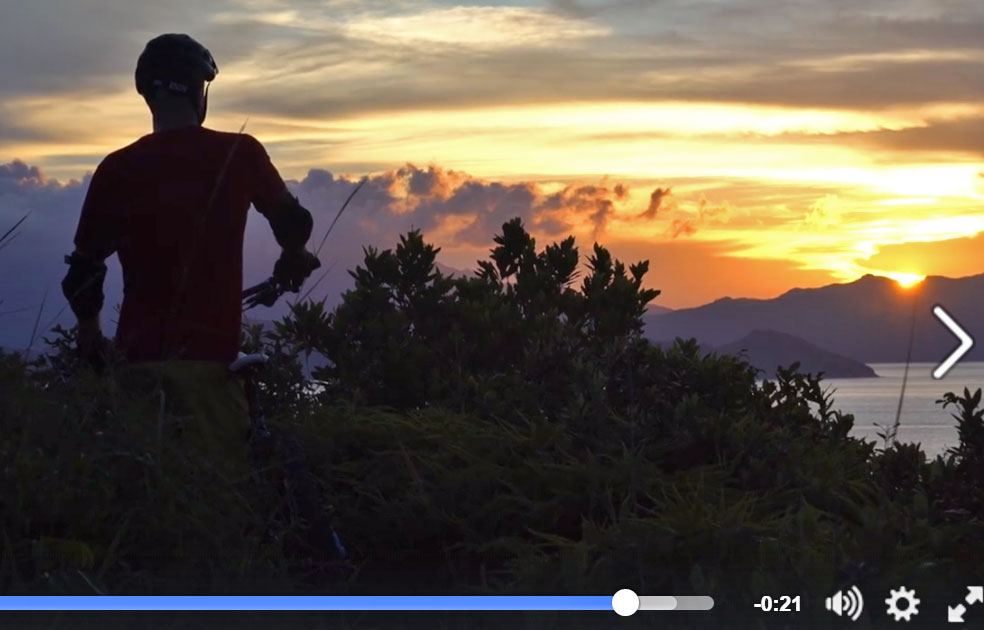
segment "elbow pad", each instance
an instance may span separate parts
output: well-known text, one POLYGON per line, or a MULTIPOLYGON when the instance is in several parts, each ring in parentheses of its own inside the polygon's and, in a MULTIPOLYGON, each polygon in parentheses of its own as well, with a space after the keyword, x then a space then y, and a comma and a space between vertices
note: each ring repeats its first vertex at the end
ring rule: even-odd
POLYGON ((292 250, 303 248, 310 237, 313 227, 313 219, 311 213, 300 204, 297 198, 290 195, 291 202, 281 206, 274 219, 269 220, 277 242, 283 249, 292 250))
POLYGON ((97 315, 102 309, 104 300, 103 285, 107 270, 105 263, 81 255, 76 252, 71 255, 65 256, 65 261, 69 266, 69 270, 62 282, 62 290, 72 310, 78 319, 87 319, 97 315))

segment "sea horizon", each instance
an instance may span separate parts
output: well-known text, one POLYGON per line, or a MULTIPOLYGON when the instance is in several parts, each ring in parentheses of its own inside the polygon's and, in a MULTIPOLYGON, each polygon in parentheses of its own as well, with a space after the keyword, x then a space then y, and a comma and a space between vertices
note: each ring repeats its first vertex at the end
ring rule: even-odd
MULTIPOLYGON (((966 386, 971 392, 984 386, 984 362, 960 362, 941 380, 934 379, 931 374, 937 363, 910 363, 896 441, 920 443, 929 460, 945 453, 947 449, 958 445, 957 420, 952 416, 953 408, 943 409, 941 404, 935 403, 947 392, 961 393, 966 386)), ((876 442, 879 448, 884 446, 883 440, 876 435, 893 424, 897 413, 905 368, 905 363, 868 363, 878 376, 877 378, 855 378, 823 379, 824 387, 833 389, 833 408, 855 416, 855 425, 851 432, 852 436, 876 442)))

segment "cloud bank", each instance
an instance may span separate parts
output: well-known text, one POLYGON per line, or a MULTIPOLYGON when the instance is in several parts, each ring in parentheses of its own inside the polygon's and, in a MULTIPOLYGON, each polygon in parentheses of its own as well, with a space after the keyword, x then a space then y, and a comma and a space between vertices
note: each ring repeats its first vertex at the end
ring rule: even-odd
MULTIPOLYGON (((838 144, 905 153, 925 150, 980 156, 979 144, 972 140, 980 130, 984 97, 984 5, 975 1, 871 0, 859 3, 770 0, 736 3, 671 0, 552 1, 543 6, 502 5, 454 6, 432 2, 221 0, 210 2, 133 3, 126 0, 77 0, 59 3, 9 3, 0 30, 0 142, 38 149, 32 155, 75 154, 98 155, 112 126, 126 126, 128 133, 146 122, 131 84, 136 57, 149 38, 163 31, 190 31, 212 49, 222 70, 213 90, 214 112, 239 122, 248 115, 285 135, 294 127, 292 142, 319 140, 322 160, 294 153, 293 164, 323 164, 328 140, 316 133, 315 123, 415 111, 463 111, 499 106, 674 102, 823 109, 869 114, 932 104, 953 104, 979 108, 975 113, 913 121, 908 129, 833 134, 838 144)), ((357 158, 379 170, 395 166, 373 157, 352 158, 342 171, 353 172, 357 158)), ((418 152, 398 154, 396 160, 431 158, 420 146, 418 152)), ((314 149, 284 145, 286 151, 314 149)), ((331 142, 347 140, 341 132, 331 142)))
MULTIPOLYGON (((628 205, 628 186, 603 179, 600 183, 569 185, 550 192, 534 182, 507 183, 481 180, 456 170, 408 165, 370 177, 355 196, 319 254, 323 262, 333 268, 312 298, 327 297, 332 304, 352 284, 347 272, 363 260, 363 247, 370 245, 383 249, 395 247, 401 235, 418 228, 426 239, 457 255, 450 266, 468 267, 486 254, 503 223, 518 216, 539 241, 560 239, 575 233, 583 242, 601 238, 620 206, 629 217, 639 212, 628 205)), ((42 319, 46 324, 65 304, 59 284, 66 270, 61 258, 69 252, 89 178, 64 182, 46 176, 41 169, 18 160, 0 166, 0 233, 28 214, 14 242, 0 252, 0 312, 7 312, 0 337, 0 346, 26 345, 41 302, 46 303, 42 319)), ((335 216, 358 182, 321 169, 311 169, 302 180, 289 180, 287 184, 316 218, 310 249, 317 248, 335 216)), ((247 223, 244 274, 247 285, 266 279, 279 252, 267 222, 254 212, 247 223)), ((112 332, 113 308, 122 299, 120 271, 115 256, 109 259, 104 326, 112 332)), ((72 325, 70 314, 66 309, 56 323, 72 325)), ((283 305, 265 316, 284 312, 283 305)))

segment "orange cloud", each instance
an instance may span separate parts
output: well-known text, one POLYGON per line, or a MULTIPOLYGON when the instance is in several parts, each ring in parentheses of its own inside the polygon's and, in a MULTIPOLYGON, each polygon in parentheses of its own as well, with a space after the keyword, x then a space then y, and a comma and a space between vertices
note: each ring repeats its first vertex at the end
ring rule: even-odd
POLYGON ((727 201, 714 204, 710 203, 705 194, 701 193, 696 202, 696 207, 690 210, 683 209, 674 204, 671 224, 667 231, 667 235, 674 239, 680 236, 690 236, 696 233, 701 226, 707 224, 723 225, 729 222, 735 213, 733 205, 727 201))
POLYGON ((874 270, 905 272, 914 272, 924 275, 938 275, 952 277, 959 277, 984 273, 984 257, 980 256, 984 248, 984 233, 975 236, 928 242, 911 242, 880 246, 877 252, 862 263, 865 267, 874 270))
POLYGON ((815 229, 824 229, 836 225, 841 221, 842 211, 838 196, 833 194, 828 194, 812 204, 809 211, 803 221, 809 226, 815 229))
POLYGON ((682 235, 687 236, 693 235, 697 230, 697 228, 695 220, 690 218, 674 218, 671 225, 669 233, 674 239, 682 235))

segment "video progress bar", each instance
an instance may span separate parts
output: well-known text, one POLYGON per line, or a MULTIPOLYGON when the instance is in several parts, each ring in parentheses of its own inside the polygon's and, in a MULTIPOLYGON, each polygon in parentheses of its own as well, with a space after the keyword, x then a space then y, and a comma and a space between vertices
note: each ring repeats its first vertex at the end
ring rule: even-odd
MULTIPOLYGON (((0 611, 614 611, 619 611, 616 598, 609 596, 0 596, 0 611)), ((636 610, 709 610, 714 601, 707 597, 638 596, 636 610)))

